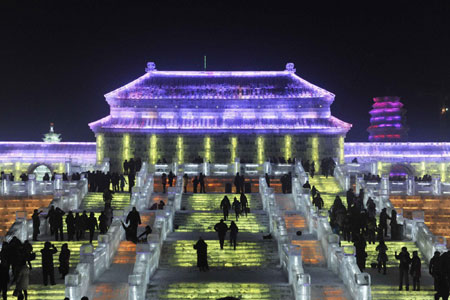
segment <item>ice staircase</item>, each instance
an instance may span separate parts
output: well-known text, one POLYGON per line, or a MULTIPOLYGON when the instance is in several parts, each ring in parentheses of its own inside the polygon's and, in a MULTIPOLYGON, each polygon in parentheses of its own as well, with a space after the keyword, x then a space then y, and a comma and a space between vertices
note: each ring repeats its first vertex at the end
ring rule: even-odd
MULTIPOLYGON (((84 198, 80 206, 80 210, 94 211, 102 211, 104 208, 103 193, 93 192, 89 192, 84 198)), ((112 208, 117 210, 119 209, 123 209, 129 205, 130 201, 130 193, 121 193, 117 192, 113 194, 113 199, 111 204, 112 208)))
MULTIPOLYGON (((404 300, 425 299, 433 299, 433 284, 431 276, 428 273, 428 267, 424 261, 418 248, 414 242, 410 241, 391 241, 387 240, 386 243, 388 250, 387 275, 384 275, 376 270, 371 268, 371 263, 377 262, 377 252, 375 249, 378 243, 367 245, 366 250, 368 256, 366 260, 366 267, 365 271, 371 275, 372 300, 387 300, 400 299, 404 300), (399 261, 395 259, 394 252, 400 253, 402 246, 406 246, 411 256, 413 251, 418 251, 422 261, 421 291, 412 291, 412 277, 409 278, 410 290, 406 292, 404 287, 402 292, 398 290, 399 278, 399 273, 398 269, 399 261)), ((310 184, 315 186, 320 192, 325 204, 325 208, 328 209, 332 206, 336 195, 340 196, 344 205, 346 205, 345 196, 345 191, 342 190, 334 177, 326 178, 320 175, 310 179, 310 184)), ((354 244, 342 241, 341 246, 354 244)))
MULTIPOLYGON (((151 279, 147 292, 147 299, 217 299, 228 296, 237 297, 241 299, 293 299, 293 292, 279 266, 279 258, 276 241, 272 240, 265 240, 261 237, 268 233, 268 217, 262 209, 262 204, 259 194, 246 194, 249 201, 250 211, 247 217, 241 216, 236 223, 239 229, 236 251, 231 247, 228 233, 225 242, 225 246, 221 251, 217 235, 212 227, 224 217, 219 207, 225 194, 215 192, 203 194, 188 194, 183 196, 182 206, 185 210, 177 212, 174 220, 175 230, 169 235, 162 248, 159 268, 151 279), (197 254, 193 247, 200 235, 208 245, 208 263, 210 268, 209 272, 199 272, 197 266, 197 254)), ((230 211, 229 220, 225 223, 229 225, 231 220, 235 220, 234 211, 230 211)), ((219 179, 214 179, 214 185, 223 186, 219 179)), ((227 194, 232 203, 234 196, 240 196, 233 194, 227 194)), ((224 179, 230 182, 230 177, 224 179)), ((215 191, 222 190, 218 187, 215 191)))

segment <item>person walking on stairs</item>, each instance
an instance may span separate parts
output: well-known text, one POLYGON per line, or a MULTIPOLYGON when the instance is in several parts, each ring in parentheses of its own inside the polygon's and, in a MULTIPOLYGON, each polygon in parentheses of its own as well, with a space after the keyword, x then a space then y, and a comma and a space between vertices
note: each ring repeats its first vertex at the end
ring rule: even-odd
POLYGON ((237 235, 239 230, 237 226, 234 221, 231 221, 230 228, 229 226, 230 234, 230 246, 233 246, 234 250, 236 250, 237 235))
POLYGON ((247 217, 249 209, 248 205, 248 201, 247 198, 243 192, 242 192, 240 196, 241 209, 244 214, 245 212, 245 216, 247 217))
POLYGON ((92 243, 95 231, 95 229, 99 229, 97 219, 96 220, 94 212, 91 212, 87 222, 88 226, 89 234, 89 240, 92 245, 92 243))
POLYGON ((198 267, 200 271, 205 271, 209 270, 209 268, 207 258, 207 248, 208 246, 201 236, 196 244, 192 247, 197 251, 197 267, 198 267))
POLYGON ((2 295, 2 299, 5 300, 7 299, 8 284, 10 280, 9 273, 9 267, 5 258, 2 258, 1 262, 0 263, 0 288, 2 295))
POLYGON ((378 251, 377 261, 378 263, 377 268, 378 266, 378 273, 382 272, 381 271, 381 268, 383 268, 383 274, 386 275, 386 263, 388 259, 387 254, 386 255, 388 248, 385 244, 384 240, 381 240, 377 246, 376 249, 376 251, 378 251))
POLYGON ((390 219, 391 219, 387 213, 387 212, 386 208, 383 208, 380 214, 379 219, 379 226, 382 230, 384 233, 384 237, 387 237, 387 228, 388 230, 387 224, 387 220, 390 219))
POLYGON ((238 221, 240 213, 241 213, 241 203, 236 199, 238 198, 234 197, 234 200, 232 204, 232 208, 236 211, 235 212, 236 221, 238 221))
POLYGON ((108 229, 107 223, 107 219, 105 214, 104 211, 102 211, 98 219, 99 223, 99 228, 100 234, 106 234, 108 229))
POLYGON ((167 192, 166 191, 167 178, 166 173, 163 173, 161 177, 161 182, 163 189, 163 193, 167 192))
POLYGON ((224 242, 226 234, 226 233, 228 230, 228 226, 225 224, 223 219, 221 219, 219 223, 217 223, 214 227, 214 229, 218 234, 220 245, 221 250, 223 250, 224 242))
POLYGON ((268 188, 269 186, 270 188, 270 178, 268 174, 269 173, 265 173, 265 180, 268 188))
POLYGON ((323 208, 324 204, 324 202, 318 191, 316 195, 313 199, 313 205, 316 206, 318 210, 321 210, 323 208))
POLYGON ((420 291, 420 287, 421 267, 421 261, 418 255, 418 251, 413 251, 413 256, 411 262, 410 275, 412 276, 413 280, 413 290, 416 291, 420 291))
POLYGON ((44 247, 41 251, 42 259, 43 281, 43 285, 47 286, 48 282, 49 277, 50 279, 50 284, 55 286, 54 272, 53 255, 57 253, 58 251, 55 246, 48 241, 44 243, 44 247))
POLYGON ((228 217, 229 213, 229 211, 231 208, 231 206, 229 198, 228 198, 226 194, 221 202, 220 207, 223 211, 224 219, 226 221, 228 217))
POLYGON ((120 184, 120 191, 123 192, 124 192, 124 189, 125 185, 127 182, 123 174, 120 174, 119 178, 120 184))
POLYGON ((39 215, 43 212, 41 210, 40 212, 36 209, 35 209, 32 216, 33 228, 33 241, 37 241, 37 237, 40 233, 40 219, 39 215))
POLYGON ((172 187, 173 185, 173 181, 176 176, 174 175, 172 171, 170 171, 168 175, 168 181, 169 187, 172 187))
POLYGON ((409 252, 407 251, 407 247, 402 247, 401 250, 400 254, 397 255, 397 252, 395 252, 395 258, 400 261, 399 268, 399 290, 402 290, 403 285, 403 281, 405 281, 406 292, 407 291, 409 291, 409 267, 411 263, 411 260, 409 252))
POLYGON ((14 293, 17 294, 18 299, 23 299, 27 300, 28 298, 28 292, 27 292, 29 284, 29 280, 30 270, 27 266, 26 264, 25 264, 21 266, 16 278, 14 279, 16 283, 16 287, 14 293))

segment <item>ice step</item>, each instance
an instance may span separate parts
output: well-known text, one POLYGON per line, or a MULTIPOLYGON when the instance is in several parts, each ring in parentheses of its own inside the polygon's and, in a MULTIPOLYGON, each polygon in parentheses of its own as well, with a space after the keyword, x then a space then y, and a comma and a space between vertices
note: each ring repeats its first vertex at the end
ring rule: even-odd
MULTIPOLYGON (((83 210, 103 210, 104 208, 103 193, 97 193, 89 192, 85 197, 82 202, 80 209, 83 210)), ((117 192, 113 194, 112 207, 114 209, 123 209, 130 204, 130 193, 117 193, 117 192)))
MULTIPOLYGON (((205 240, 208 245, 208 263, 210 267, 225 268, 232 268, 265 267, 276 267, 279 263, 279 258, 277 250, 277 244, 273 241, 267 240, 256 242, 242 241, 238 241, 236 251, 231 247, 228 239, 225 242, 224 250, 220 250, 219 240, 205 240)), ((197 256, 196 251, 193 247, 196 241, 190 240, 179 240, 172 242, 165 241, 162 251, 162 255, 160 261, 160 268, 177 267, 197 267, 197 256)))
MULTIPOLYGON (((203 194, 197 193, 197 194, 183 195, 182 204, 181 206, 188 210, 205 210, 209 211, 216 210, 220 210, 220 204, 225 195, 226 195, 232 204, 234 197, 235 197, 239 200, 240 194, 203 194)), ((259 194, 246 194, 247 199, 251 210, 263 210, 261 199, 259 194)))
POLYGON ((289 300, 294 299, 292 288, 287 284, 275 284, 243 283, 213 282, 206 283, 175 283, 167 285, 163 285, 157 284, 153 285, 149 285, 147 292, 147 299, 162 299, 213 299, 215 300, 224 297, 230 296, 241 299, 254 299, 263 300, 267 299, 278 300, 289 300))
MULTIPOLYGON (((214 225, 224 218, 222 213, 202 212, 197 212, 193 213, 189 212, 178 212, 175 217, 174 223, 176 232, 214 232, 214 225)), ((230 213, 229 218, 226 222, 229 226, 234 220, 239 229, 239 232, 258 233, 268 233, 268 219, 265 213, 261 212, 260 214, 250 213, 247 217, 241 216, 237 222, 234 213, 230 213)))
POLYGON ((331 208, 335 198, 338 193, 344 205, 346 206, 346 200, 345 193, 340 186, 334 177, 330 177, 326 178, 325 176, 321 175, 317 175, 309 179, 311 186, 315 186, 319 191, 324 202, 324 208, 327 209, 331 208))

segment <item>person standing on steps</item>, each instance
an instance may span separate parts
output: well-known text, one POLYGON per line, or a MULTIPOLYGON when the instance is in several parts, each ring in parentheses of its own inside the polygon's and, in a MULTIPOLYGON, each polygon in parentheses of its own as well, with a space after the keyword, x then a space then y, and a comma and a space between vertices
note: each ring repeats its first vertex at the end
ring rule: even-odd
POLYGON ((193 193, 197 193, 197 189, 199 182, 198 178, 196 175, 192 181, 193 183, 193 193))
POLYGON ((379 226, 382 230, 384 233, 384 237, 387 237, 387 220, 392 218, 388 216, 386 208, 383 208, 380 214, 379 219, 379 226))
POLYGON ((214 229, 218 234, 220 245, 220 249, 223 250, 224 242, 226 234, 226 233, 228 230, 228 226, 225 224, 223 219, 221 219, 219 223, 217 223, 214 227, 214 229))
POLYGON ((104 211, 102 211, 98 219, 99 219, 99 226, 100 234, 106 234, 108 229, 107 223, 107 219, 104 211))
POLYGON ((46 219, 48 219, 48 221, 50 228, 50 234, 53 235, 55 230, 55 209, 53 205, 52 204, 47 214, 46 219))
POLYGON ((68 237, 68 241, 72 241, 74 239, 75 229, 75 219, 72 211, 69 211, 66 217, 66 221, 65 219, 66 224, 68 237))
POLYGON ((163 193, 167 192, 166 191, 167 178, 166 173, 163 173, 161 177, 161 182, 163 189, 163 193))
POLYGON ((2 295, 2 299, 5 300, 7 299, 8 283, 10 282, 9 271, 9 267, 5 258, 2 258, 1 262, 0 260, 0 288, 2 295))
POLYGON ((60 240, 63 241, 64 240, 63 225, 63 217, 65 213, 59 207, 55 209, 54 216, 54 226, 55 240, 58 241, 58 232, 59 234, 60 240))
POLYGON ((409 291, 409 266, 411 262, 411 260, 409 252, 408 252, 406 247, 402 247, 401 250, 400 254, 397 255, 397 252, 395 252, 395 258, 400 261, 399 268, 399 290, 402 290, 403 285, 403 281, 405 281, 406 292, 407 291, 409 291))
POLYGON ((41 210, 40 212, 36 209, 35 209, 32 216, 33 228, 33 241, 37 241, 37 238, 40 233, 40 219, 39 215, 43 212, 41 210))
POLYGON ((28 298, 28 292, 27 292, 29 284, 29 280, 30 270, 27 266, 26 264, 25 264, 21 266, 16 279, 15 277, 16 284, 15 293, 16 291, 18 298, 16 299, 23 299, 27 300, 28 298))
POLYGON ((70 251, 68 248, 68 244, 66 243, 64 243, 61 248, 61 251, 59 255, 59 263, 60 265, 58 269, 59 269, 59 273, 61 274, 61 279, 64 279, 65 277, 69 272, 70 251))
POLYGON ((234 248, 235 251, 236 249, 237 235, 239 230, 237 226, 234 221, 231 221, 230 228, 230 246, 233 246, 234 248))
POLYGON ((316 195, 313 199, 313 205, 317 207, 318 210, 321 210, 323 208, 324 204, 324 202, 319 192, 318 191, 316 195))
POLYGON ((186 172, 183 176, 183 181, 184 193, 187 193, 187 187, 189 182, 189 178, 186 172))
POLYGON ((130 232, 130 236, 136 240, 137 238, 137 231, 138 225, 142 224, 141 223, 141 220, 139 212, 135 209, 137 208, 133 206, 132 211, 129 212, 126 219, 126 223, 129 223, 130 232))
POLYGON ((50 284, 55 286, 54 272, 53 255, 57 253, 58 251, 55 246, 48 241, 44 243, 44 248, 40 251, 42 256, 43 283, 46 287, 48 283, 48 279, 50 278, 50 284))
POLYGON ((95 229, 99 229, 97 219, 96 220, 94 212, 91 212, 87 222, 88 226, 89 234, 89 240, 92 245, 92 243, 95 231, 95 229))
POLYGON ((236 194, 239 194, 241 191, 241 181, 240 177, 239 172, 237 172, 235 177, 234 179, 234 183, 236 191, 236 194))
POLYGON ((124 189, 125 185, 127 182, 123 174, 121 174, 119 175, 120 187, 120 191, 123 192, 124 192, 124 189))
POLYGON ((169 187, 172 187, 173 185, 173 181, 175 177, 175 176, 171 170, 168 175, 168 181, 169 187))
POLYGON ((228 217, 229 213, 230 208, 231 210, 231 205, 228 197, 226 194, 221 202, 220 207, 223 211, 224 219, 226 221, 228 217))
POLYGON ((200 271, 205 271, 209 270, 208 262, 207 257, 207 248, 208 246, 201 236, 195 245, 192 247, 197 250, 197 267, 198 267, 200 271))
POLYGON ((236 221, 238 221, 240 213, 241 213, 241 205, 239 201, 238 201, 236 197, 234 197, 234 200, 232 204, 232 208, 234 209, 235 213, 236 221))
POLYGON ((418 255, 418 251, 413 251, 413 256, 411 261, 410 274, 412 276, 413 280, 413 290, 416 291, 420 291, 420 287, 421 267, 421 261, 418 255))
POLYGON ((434 281, 434 290, 437 291, 437 277, 440 271, 440 252, 435 250, 434 255, 431 259, 429 265, 429 274, 433 277, 434 281))
POLYGON ((388 259, 386 252, 387 252, 388 248, 385 244, 384 240, 381 240, 378 245, 377 244, 376 250, 378 253, 377 259, 378 265, 377 264, 378 272, 379 273, 381 272, 381 268, 383 268, 383 274, 386 275, 386 263, 388 259))
POLYGON ((241 209, 244 214, 245 212, 245 216, 247 217, 249 208, 248 207, 248 202, 247 198, 243 192, 242 192, 240 196, 241 209))
POLYGON ((200 189, 200 193, 206 193, 205 186, 205 180, 206 176, 201 173, 200 172, 199 179, 200 189))

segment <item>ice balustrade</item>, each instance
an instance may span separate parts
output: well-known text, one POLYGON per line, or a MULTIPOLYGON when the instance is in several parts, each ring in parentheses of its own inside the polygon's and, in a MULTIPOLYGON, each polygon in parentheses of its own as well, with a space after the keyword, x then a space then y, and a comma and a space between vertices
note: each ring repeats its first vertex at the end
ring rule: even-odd
MULTIPOLYGON (((403 224, 403 236, 415 242, 427 261, 431 259, 435 251, 443 252, 447 252, 446 243, 446 238, 442 236, 436 236, 431 232, 424 222, 424 211, 413 211, 411 220, 403 217, 403 212, 401 208, 396 208, 398 224, 403 224)), ((383 175, 380 183, 366 182, 361 174, 356 177, 357 188, 363 188, 365 192, 365 201, 370 197, 375 201, 378 214, 383 208, 387 209, 388 214, 391 214, 394 207, 389 198, 391 185, 387 175, 383 175)), ((407 178, 404 194, 407 195, 425 194, 429 193, 433 195, 442 195, 449 188, 448 184, 440 182, 440 176, 432 176, 432 182, 415 182, 414 178, 407 178)), ((335 171, 335 175, 339 183, 344 181, 341 177, 349 177, 348 173, 335 171)), ((334 168, 342 170, 346 168, 339 165, 334 168)))
POLYGON ((173 174, 178 175, 182 169, 182 172, 190 176, 194 176, 202 173, 208 176, 233 176, 238 172, 245 175, 252 176, 264 175, 266 173, 270 175, 277 175, 286 174, 294 171, 296 165, 292 164, 273 164, 267 161, 262 164, 250 163, 241 163, 239 158, 235 158, 235 162, 227 164, 214 163, 210 163, 206 161, 202 163, 192 163, 178 164, 177 162, 161 164, 151 164, 149 167, 150 172, 155 174, 155 176, 159 176, 164 173, 168 174, 171 170, 173 174))
POLYGON ((173 224, 175 212, 181 208, 183 174, 178 174, 175 186, 168 188, 168 201, 163 210, 156 211, 156 217, 154 222, 152 234, 147 236, 147 244, 138 244, 136 251, 136 261, 133 269, 133 273, 128 277, 128 283, 129 287, 128 292, 128 300, 145 300, 145 297, 148 284, 151 277, 159 266, 159 261, 163 244, 169 233, 173 231, 173 224))
MULTIPOLYGON (((45 217, 48 211, 51 206, 58 207, 64 211, 73 210, 78 208, 83 198, 87 193, 88 189, 88 181, 83 177, 79 180, 65 184, 64 189, 60 189, 53 191, 54 198, 48 207, 38 209, 44 211, 40 216, 41 223, 40 228, 41 234, 47 234, 49 231, 49 225, 45 217)), ((18 211, 16 214, 16 220, 11 227, 6 235, 5 240, 10 241, 15 236, 23 242, 23 241, 32 239, 33 227, 32 220, 27 218, 27 213, 24 211, 18 211)))
POLYGON ((288 275, 289 283, 293 285, 294 292, 296 300, 307 300, 311 299, 310 275, 304 273, 302 262, 301 248, 299 246, 291 245, 291 241, 287 231, 285 220, 281 211, 277 206, 275 200, 275 196, 273 188, 268 187, 264 177, 260 177, 259 182, 259 190, 263 204, 263 208, 267 213, 269 217, 270 231, 273 234, 277 241, 278 247, 278 251, 280 258, 280 263, 284 272, 288 275))
POLYGON ((74 272, 67 275, 65 280, 66 286, 65 295, 71 299, 78 299, 87 294, 91 287, 91 284, 103 274, 110 266, 122 240, 124 239, 125 233, 121 222, 135 206, 138 210, 142 210, 148 207, 151 195, 153 191, 153 175, 148 173, 148 166, 145 161, 136 176, 136 186, 133 187, 131 195, 130 205, 122 210, 114 210, 113 221, 106 234, 98 236, 98 245, 95 249, 90 245, 83 245, 80 249, 80 262, 74 272), (89 274, 79 274, 80 269, 89 274))
POLYGON ((371 279, 369 274, 361 272, 356 263, 355 253, 354 249, 346 247, 339 247, 339 236, 333 233, 328 220, 328 212, 325 210, 318 210, 312 206, 310 198, 310 189, 303 188, 303 184, 308 180, 308 176, 302 168, 300 162, 295 166, 296 175, 292 179, 292 192, 295 204, 297 210, 301 211, 305 218, 310 233, 316 234, 322 248, 327 261, 328 268, 334 272, 344 283, 353 299, 371 299, 371 279))

